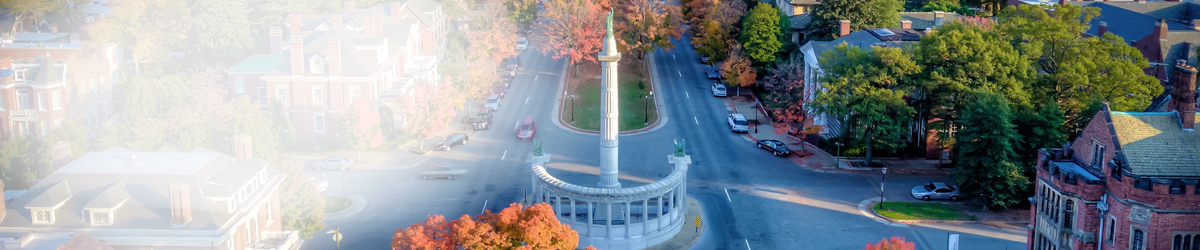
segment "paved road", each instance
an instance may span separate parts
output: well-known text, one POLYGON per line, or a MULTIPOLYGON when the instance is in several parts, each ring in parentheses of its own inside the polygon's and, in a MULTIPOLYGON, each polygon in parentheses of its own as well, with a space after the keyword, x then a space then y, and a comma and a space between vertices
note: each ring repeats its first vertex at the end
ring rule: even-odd
MULTIPOLYGON (((963 247, 967 249, 1018 249, 1023 247, 1024 228, 980 226, 924 226, 890 225, 859 213, 857 206, 862 200, 877 197, 879 176, 875 174, 820 174, 798 167, 789 158, 773 157, 757 148, 743 135, 730 132, 724 122, 727 111, 723 98, 712 97, 708 89, 712 82, 706 78, 693 50, 683 41, 675 41, 678 48, 669 52, 659 51, 656 56, 659 84, 656 93, 669 121, 661 128, 647 134, 620 136, 621 183, 627 187, 655 181, 670 172, 665 156, 673 152, 672 139, 687 139, 687 151, 694 160, 688 179, 689 195, 702 203, 707 230, 693 249, 795 249, 799 246, 821 249, 857 249, 886 237, 901 236, 918 243, 918 249, 945 249, 946 233, 963 232, 963 247)), ((348 194, 365 196, 370 202, 361 212, 343 219, 327 221, 327 228, 339 227, 345 235, 344 249, 388 249, 393 230, 424 220, 427 215, 444 215, 453 219, 465 214, 478 214, 484 209, 498 210, 520 199, 532 182, 526 156, 532 149, 532 142, 515 139, 517 122, 531 115, 538 124, 536 139, 545 141, 545 151, 553 156, 547 170, 561 179, 582 185, 594 185, 598 180, 599 136, 565 130, 553 125, 554 111, 562 93, 559 85, 564 65, 536 51, 535 43, 521 55, 523 64, 496 117, 493 127, 450 152, 437 152, 429 163, 447 163, 471 170, 464 179, 427 181, 417 178, 420 169, 358 170, 328 173, 331 184, 325 195, 341 195, 343 186, 348 194)), ((888 177, 888 200, 909 198, 903 192, 914 185, 929 181, 929 177, 888 177)), ((305 243, 305 249, 334 249, 334 242, 324 233, 305 243)))

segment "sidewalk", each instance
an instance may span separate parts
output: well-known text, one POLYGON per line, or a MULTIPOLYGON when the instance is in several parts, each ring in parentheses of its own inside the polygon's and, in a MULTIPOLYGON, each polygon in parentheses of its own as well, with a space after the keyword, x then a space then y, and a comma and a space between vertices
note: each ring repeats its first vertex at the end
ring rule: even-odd
POLYGON ((799 165, 813 171, 822 172, 826 172, 839 169, 834 156, 822 150, 814 145, 804 142, 798 138, 785 134, 775 134, 775 128, 770 124, 774 123, 762 110, 755 100, 741 101, 736 101, 732 98, 728 98, 727 103, 732 113, 740 113, 746 116, 749 121, 755 119, 755 112, 758 112, 757 117, 760 120, 759 125, 752 127, 746 135, 753 141, 764 139, 769 139, 782 141, 794 152, 792 157, 799 161, 799 165))

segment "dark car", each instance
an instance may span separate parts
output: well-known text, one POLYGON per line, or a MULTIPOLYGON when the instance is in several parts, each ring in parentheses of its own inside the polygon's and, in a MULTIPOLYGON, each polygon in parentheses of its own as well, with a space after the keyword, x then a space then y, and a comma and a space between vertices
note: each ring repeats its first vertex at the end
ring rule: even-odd
POLYGON ((710 79, 720 79, 721 77, 721 73, 719 69, 715 68, 709 68, 707 69, 706 70, 706 76, 710 79))
POLYGON ((489 128, 493 118, 491 110, 485 109, 476 114, 473 118, 473 122, 472 123, 475 129, 487 129, 489 128))
POLYGON ((709 58, 705 56, 699 56, 699 60, 701 63, 708 64, 709 62, 709 58))
POLYGON ((787 148, 786 144, 781 141, 777 140, 758 140, 756 143, 759 148, 769 151, 776 156, 785 156, 791 154, 791 150, 787 148))
POLYGON ((435 148, 435 150, 444 151, 449 151, 452 146, 461 145, 465 145, 469 139, 468 135, 461 133, 456 133, 447 136, 446 139, 439 143, 435 148))
POLYGON ((512 71, 519 69, 521 63, 521 59, 516 56, 512 56, 514 57, 509 57, 505 59, 504 58, 503 64, 507 70, 512 71))

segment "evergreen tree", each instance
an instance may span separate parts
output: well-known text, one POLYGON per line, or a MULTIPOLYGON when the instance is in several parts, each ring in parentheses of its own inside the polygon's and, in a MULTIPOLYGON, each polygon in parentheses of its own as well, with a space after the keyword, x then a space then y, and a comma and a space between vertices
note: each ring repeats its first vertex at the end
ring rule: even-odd
POLYGON ((950 175, 959 183, 959 194, 964 198, 969 198, 986 207, 1006 208, 1020 202, 1022 192, 1029 183, 1029 179, 1024 176, 1014 149, 1018 147, 1019 138, 1012 120, 1012 113, 1008 102, 999 94, 982 91, 973 96, 973 101, 961 111, 960 123, 963 127, 957 132, 955 168, 950 175))
POLYGON ((294 159, 286 159, 280 166, 281 172, 286 175, 280 185, 279 192, 282 226, 283 230, 300 230, 300 235, 307 239, 311 239, 313 233, 317 232, 324 228, 323 221, 326 217, 325 210, 326 205, 315 184, 303 172, 303 164, 294 159))

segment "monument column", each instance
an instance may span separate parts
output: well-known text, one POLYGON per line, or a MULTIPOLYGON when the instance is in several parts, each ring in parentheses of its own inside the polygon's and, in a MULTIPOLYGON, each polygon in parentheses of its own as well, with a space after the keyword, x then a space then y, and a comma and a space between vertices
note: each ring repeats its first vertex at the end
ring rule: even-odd
POLYGON ((601 136, 600 172, 601 178, 599 188, 619 188, 618 175, 618 133, 619 127, 618 75, 618 62, 622 56, 618 52, 612 29, 612 12, 610 11, 607 21, 607 32, 604 42, 603 49, 598 56, 602 69, 602 90, 601 95, 602 107, 601 136))

